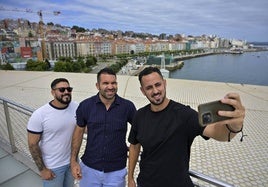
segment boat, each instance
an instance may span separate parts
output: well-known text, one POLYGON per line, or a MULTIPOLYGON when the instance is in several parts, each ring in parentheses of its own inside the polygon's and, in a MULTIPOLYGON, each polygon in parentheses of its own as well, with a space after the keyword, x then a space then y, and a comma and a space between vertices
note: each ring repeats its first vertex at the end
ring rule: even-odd
POLYGON ((242 54, 245 52, 241 49, 237 48, 231 48, 230 50, 226 50, 225 53, 232 54, 242 54))

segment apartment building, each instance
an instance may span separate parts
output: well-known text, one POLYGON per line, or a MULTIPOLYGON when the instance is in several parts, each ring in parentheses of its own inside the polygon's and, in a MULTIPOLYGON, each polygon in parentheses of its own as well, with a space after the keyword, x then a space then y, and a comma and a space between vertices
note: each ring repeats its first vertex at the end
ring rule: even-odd
POLYGON ((82 40, 77 40, 76 43, 77 49, 76 47, 77 51, 77 55, 80 56, 94 56, 95 54, 95 52, 94 41, 89 39, 84 39, 82 40))
POLYGON ((50 60, 56 60, 60 57, 70 57, 72 58, 77 56, 77 50, 75 41, 71 40, 50 40, 45 42, 46 46, 46 48, 47 58, 50 60))
MULTIPOLYGON (((202 37, 184 37, 182 41, 168 40, 161 40, 157 38, 147 38, 145 39, 128 37, 114 38, 111 34, 108 38, 106 35, 97 34, 92 32, 82 33, 73 33, 70 29, 66 31, 59 31, 51 28, 46 31, 45 47, 46 57, 50 60, 56 60, 60 57, 92 56, 106 55, 129 54, 134 54, 147 52, 171 51, 197 49, 206 49, 227 48, 233 45, 240 47, 246 45, 245 41, 235 40, 229 40, 216 37, 200 36, 202 37)), ((41 38, 33 37, 21 37, 19 40, 19 46, 14 47, 14 51, 21 54, 21 51, 15 50, 21 47, 30 47, 32 51, 32 56, 36 57, 41 50, 41 38)), ((7 54, 5 46, 1 45, 2 56, 7 54)), ((2 29, 2 38, 6 38, 6 32, 2 29)), ((21 32, 21 29, 17 30, 21 32)))
POLYGON ((112 53, 113 52, 112 54, 130 54, 131 49, 130 47, 131 43, 129 41, 127 42, 121 39, 116 39, 118 40, 114 40, 113 45, 113 49, 112 53))

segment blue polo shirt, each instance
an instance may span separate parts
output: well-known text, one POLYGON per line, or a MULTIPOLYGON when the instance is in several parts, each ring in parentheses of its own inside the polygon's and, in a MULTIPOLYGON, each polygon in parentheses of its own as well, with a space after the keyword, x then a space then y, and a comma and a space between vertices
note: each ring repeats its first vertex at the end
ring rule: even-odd
POLYGON ((118 170, 122 169, 126 167, 127 153, 128 149, 126 143, 127 123, 133 124, 132 122, 136 109, 134 105, 131 101, 124 99, 117 95, 115 96, 115 100, 107 111, 105 105, 101 101, 98 94, 94 96, 86 99, 80 103, 78 108, 76 112, 77 120, 77 125, 81 127, 87 126, 87 142, 85 151, 81 159, 85 165, 92 168, 100 171, 109 172, 118 170))

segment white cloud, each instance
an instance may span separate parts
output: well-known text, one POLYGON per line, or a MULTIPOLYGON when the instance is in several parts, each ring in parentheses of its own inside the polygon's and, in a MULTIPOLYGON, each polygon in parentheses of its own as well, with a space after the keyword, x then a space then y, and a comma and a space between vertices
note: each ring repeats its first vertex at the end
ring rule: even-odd
MULTIPOLYGON (((70 26, 76 25, 91 29, 94 28, 103 28, 109 30, 132 30, 136 32, 146 32, 156 34, 165 33, 170 34, 181 33, 197 35, 206 34, 213 34, 228 38, 234 38, 250 40, 264 40, 268 41, 268 13, 267 15, 268 4, 268 0, 238 0, 234 1, 228 0, 190 0, 186 1, 178 0, 171 0, 167 1, 159 0, 127 0, 129 1, 121 0, 101 0, 103 1, 95 0, 86 1, 82 0, 72 0, 48 1, 42 0, 34 1, 30 0, 20 1, 9 0, 4 3, 0 2, 0 7, 15 8, 19 8, 23 9, 30 8, 36 11, 41 10, 48 11, 58 10, 63 13, 59 16, 55 16, 51 14, 44 14, 44 21, 57 23, 70 26)), ((15 12, 7 14, 7 12, 1 11, 0 19, 8 17, 14 18, 23 16, 31 21, 38 21, 38 17, 28 13, 20 14, 15 12)))

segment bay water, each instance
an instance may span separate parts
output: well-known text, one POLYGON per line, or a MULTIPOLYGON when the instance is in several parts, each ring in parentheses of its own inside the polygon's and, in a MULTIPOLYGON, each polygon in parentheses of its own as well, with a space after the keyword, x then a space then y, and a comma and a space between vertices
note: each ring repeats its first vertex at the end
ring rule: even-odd
POLYGON ((257 52, 245 52, 242 54, 222 54, 212 55, 201 57, 184 60, 184 66, 180 69, 170 72, 170 78, 178 79, 199 80, 205 81, 224 82, 229 83, 248 84, 257 85, 268 86, 268 51, 261 51, 257 52))

